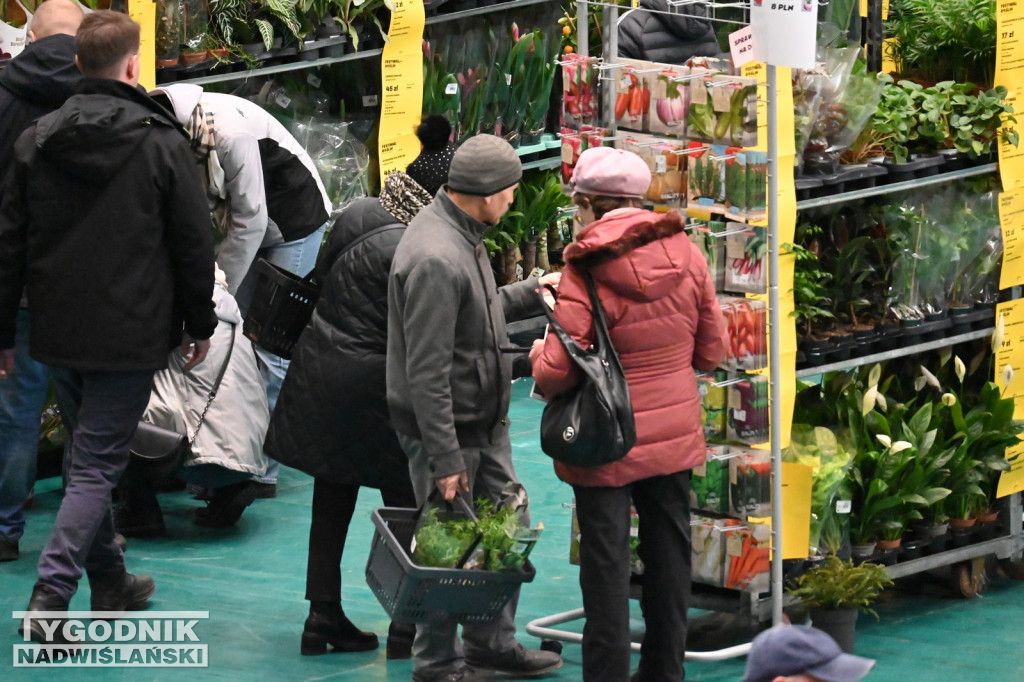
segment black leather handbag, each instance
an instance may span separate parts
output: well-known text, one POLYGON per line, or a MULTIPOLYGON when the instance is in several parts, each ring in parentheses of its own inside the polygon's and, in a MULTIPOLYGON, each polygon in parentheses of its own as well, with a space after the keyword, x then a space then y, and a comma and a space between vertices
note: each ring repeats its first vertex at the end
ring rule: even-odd
POLYGON ((130 447, 129 463, 125 475, 131 477, 154 481, 173 476, 186 459, 222 381, 232 354, 235 334, 235 325, 232 324, 229 349, 215 381, 208 395, 207 401, 195 430, 190 438, 173 430, 140 420, 130 447))
MULTIPOLYGON (((549 320, 551 330, 555 332, 570 356, 584 374, 583 380, 574 388, 549 400, 543 411, 541 426, 541 449, 554 460, 574 466, 597 466, 623 458, 636 442, 635 423, 626 378, 608 332, 604 314, 591 276, 584 271, 583 275, 590 297, 595 331, 593 351, 581 348, 558 322, 547 304, 542 306, 549 320)), ((554 294, 558 295, 553 288, 547 287, 554 294)))

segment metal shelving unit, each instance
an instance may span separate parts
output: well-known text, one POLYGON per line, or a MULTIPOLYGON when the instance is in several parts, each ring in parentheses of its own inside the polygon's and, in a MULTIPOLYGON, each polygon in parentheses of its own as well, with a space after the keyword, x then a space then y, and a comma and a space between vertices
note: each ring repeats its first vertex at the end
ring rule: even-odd
MULTIPOLYGON (((200 85, 233 80, 244 80, 250 78, 325 66, 373 57, 379 57, 382 53, 382 49, 378 48, 359 52, 307 61, 299 61, 240 71, 228 72, 172 81, 176 83, 188 83, 200 85)), ((426 17, 424 25, 428 26, 503 11, 514 10, 533 5, 551 3, 553 0, 514 0, 484 7, 480 7, 465 11, 434 15, 426 17)))
POLYGON ((969 168, 937 174, 932 176, 856 190, 797 202, 797 209, 802 210, 819 207, 871 197, 878 196, 940 184, 962 179, 988 174, 997 170, 997 163, 990 163, 969 168))
POLYGON ((912 355, 938 349, 957 344, 987 337, 993 333, 993 327, 950 336, 938 340, 925 342, 891 350, 862 356, 839 362, 801 369, 796 371, 795 376, 798 378, 811 377, 834 371, 852 369, 860 366, 912 355))

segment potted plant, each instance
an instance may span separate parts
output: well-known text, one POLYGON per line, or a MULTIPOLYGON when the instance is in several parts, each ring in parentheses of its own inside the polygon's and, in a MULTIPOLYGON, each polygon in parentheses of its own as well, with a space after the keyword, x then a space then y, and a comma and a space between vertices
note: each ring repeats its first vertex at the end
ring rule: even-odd
MULTIPOLYGON (((794 309, 791 315, 795 318, 798 335, 804 347, 805 359, 809 364, 819 364, 823 361, 827 340, 821 332, 836 318, 829 306, 831 300, 828 295, 832 274, 822 268, 816 253, 802 244, 788 243, 783 245, 785 252, 793 255, 795 260, 794 266, 793 287, 794 309)), ((812 243, 822 232, 822 228, 816 225, 804 224, 797 230, 801 240, 812 243)))
POLYGON ((508 112, 518 112, 520 116, 519 137, 521 143, 528 146, 538 144, 543 131, 551 94, 555 71, 553 47, 555 42, 547 40, 542 31, 536 30, 520 35, 517 26, 513 24, 513 44, 508 53, 504 72, 508 81, 508 112))
POLYGON ((378 12, 384 9, 394 10, 394 0, 334 0, 334 20, 341 28, 343 33, 348 35, 351 44, 354 50, 358 51, 361 40, 365 47, 373 48, 387 42, 387 34, 381 23, 378 12))
POLYGON ((835 556, 828 556, 822 564, 813 567, 797 579, 795 585, 788 590, 788 594, 809 608, 812 625, 830 634, 844 651, 852 652, 854 647, 856 622, 860 609, 878 618, 871 606, 882 592, 893 584, 884 567, 870 563, 855 564, 850 561, 844 561, 835 556))
POLYGON ((281 39, 280 33, 281 28, 300 42, 302 36, 296 6, 285 0, 211 0, 210 7, 213 24, 221 41, 228 45, 237 44, 242 45, 244 50, 254 58, 264 59, 270 56, 270 52, 281 39))

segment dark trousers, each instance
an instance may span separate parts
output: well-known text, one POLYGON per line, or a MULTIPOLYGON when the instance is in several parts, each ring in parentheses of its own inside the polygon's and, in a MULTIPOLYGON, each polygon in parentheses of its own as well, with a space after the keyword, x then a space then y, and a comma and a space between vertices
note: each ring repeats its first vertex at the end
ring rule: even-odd
MULTIPOLYGON (((309 541, 306 588, 306 599, 312 602, 321 601, 336 603, 341 602, 341 562, 348 530, 355 509, 360 485, 338 483, 322 478, 315 478, 312 505, 312 518, 309 541)), ((417 507, 410 487, 403 490, 380 490, 384 506, 410 508, 417 507)))
POLYGON ((641 603, 646 627, 642 646, 639 679, 643 682, 678 682, 683 679, 683 661, 685 653, 687 604, 690 590, 691 546, 689 498, 690 476, 689 471, 666 476, 651 477, 623 487, 574 487, 580 532, 580 580, 586 617, 582 644, 584 681, 622 682, 630 678, 630 629, 629 625, 630 559, 630 504, 635 505, 639 518, 639 553, 644 565, 641 603))
POLYGON ((111 512, 111 494, 127 466, 131 440, 148 403, 153 383, 154 371, 120 372, 83 372, 55 367, 52 372, 58 405, 71 439, 70 455, 64 496, 50 538, 41 553, 38 566, 38 583, 51 589, 69 601, 76 591, 83 572, 88 572, 89 579, 115 577, 124 573, 124 558, 116 542, 111 512))

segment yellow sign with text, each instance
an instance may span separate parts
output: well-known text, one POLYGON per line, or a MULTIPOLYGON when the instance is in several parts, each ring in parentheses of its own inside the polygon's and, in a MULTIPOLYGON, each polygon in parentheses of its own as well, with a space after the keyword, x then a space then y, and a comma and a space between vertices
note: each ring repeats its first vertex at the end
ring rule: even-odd
POLYGON ((999 478, 996 497, 1001 498, 1024 490, 1024 441, 1006 449, 1005 455, 1011 466, 1010 470, 1002 472, 999 478))
POLYGON ((403 171, 419 155, 420 145, 414 131, 421 118, 423 95, 422 62, 422 40, 425 22, 424 4, 417 0, 395 0, 388 33, 388 41, 382 51, 382 90, 379 135, 379 163, 381 180, 394 171, 403 171))
POLYGON ((155 72, 156 64, 155 57, 156 47, 155 43, 156 35, 156 0, 128 0, 128 15, 141 26, 140 45, 140 75, 139 84, 148 91, 156 87, 156 79, 155 72))
POLYGON ((1024 368, 1024 299, 997 304, 996 310, 996 328, 992 340, 994 355, 993 379, 1004 396, 1013 398, 1015 402, 1014 419, 1024 419, 1024 381, 1018 379, 1014 380, 1014 374, 1024 368))
MULTIPOLYGON (((995 85, 1003 85, 1007 90, 1006 102, 1017 112, 1024 111, 1018 104, 1024 104, 1024 4, 1016 0, 998 0, 997 7, 995 85)), ((1010 190, 1024 187, 1024 146, 1019 145, 1015 147, 1005 142, 1005 137, 1001 137, 998 147, 999 168, 1004 190, 1010 190)), ((1004 118, 1004 127, 1013 128, 1017 126, 1004 118)))
POLYGON ((1000 194, 998 208, 1003 245, 1003 259, 999 285, 1001 289, 1024 284, 1024 188, 1011 191, 1007 191, 1000 194))
MULTIPOLYGON (((813 480, 811 466, 787 462, 782 462, 782 469, 782 559, 803 559, 809 556, 810 540, 811 499, 813 480)), ((750 521, 772 527, 772 517, 756 518, 751 516, 750 521)))

